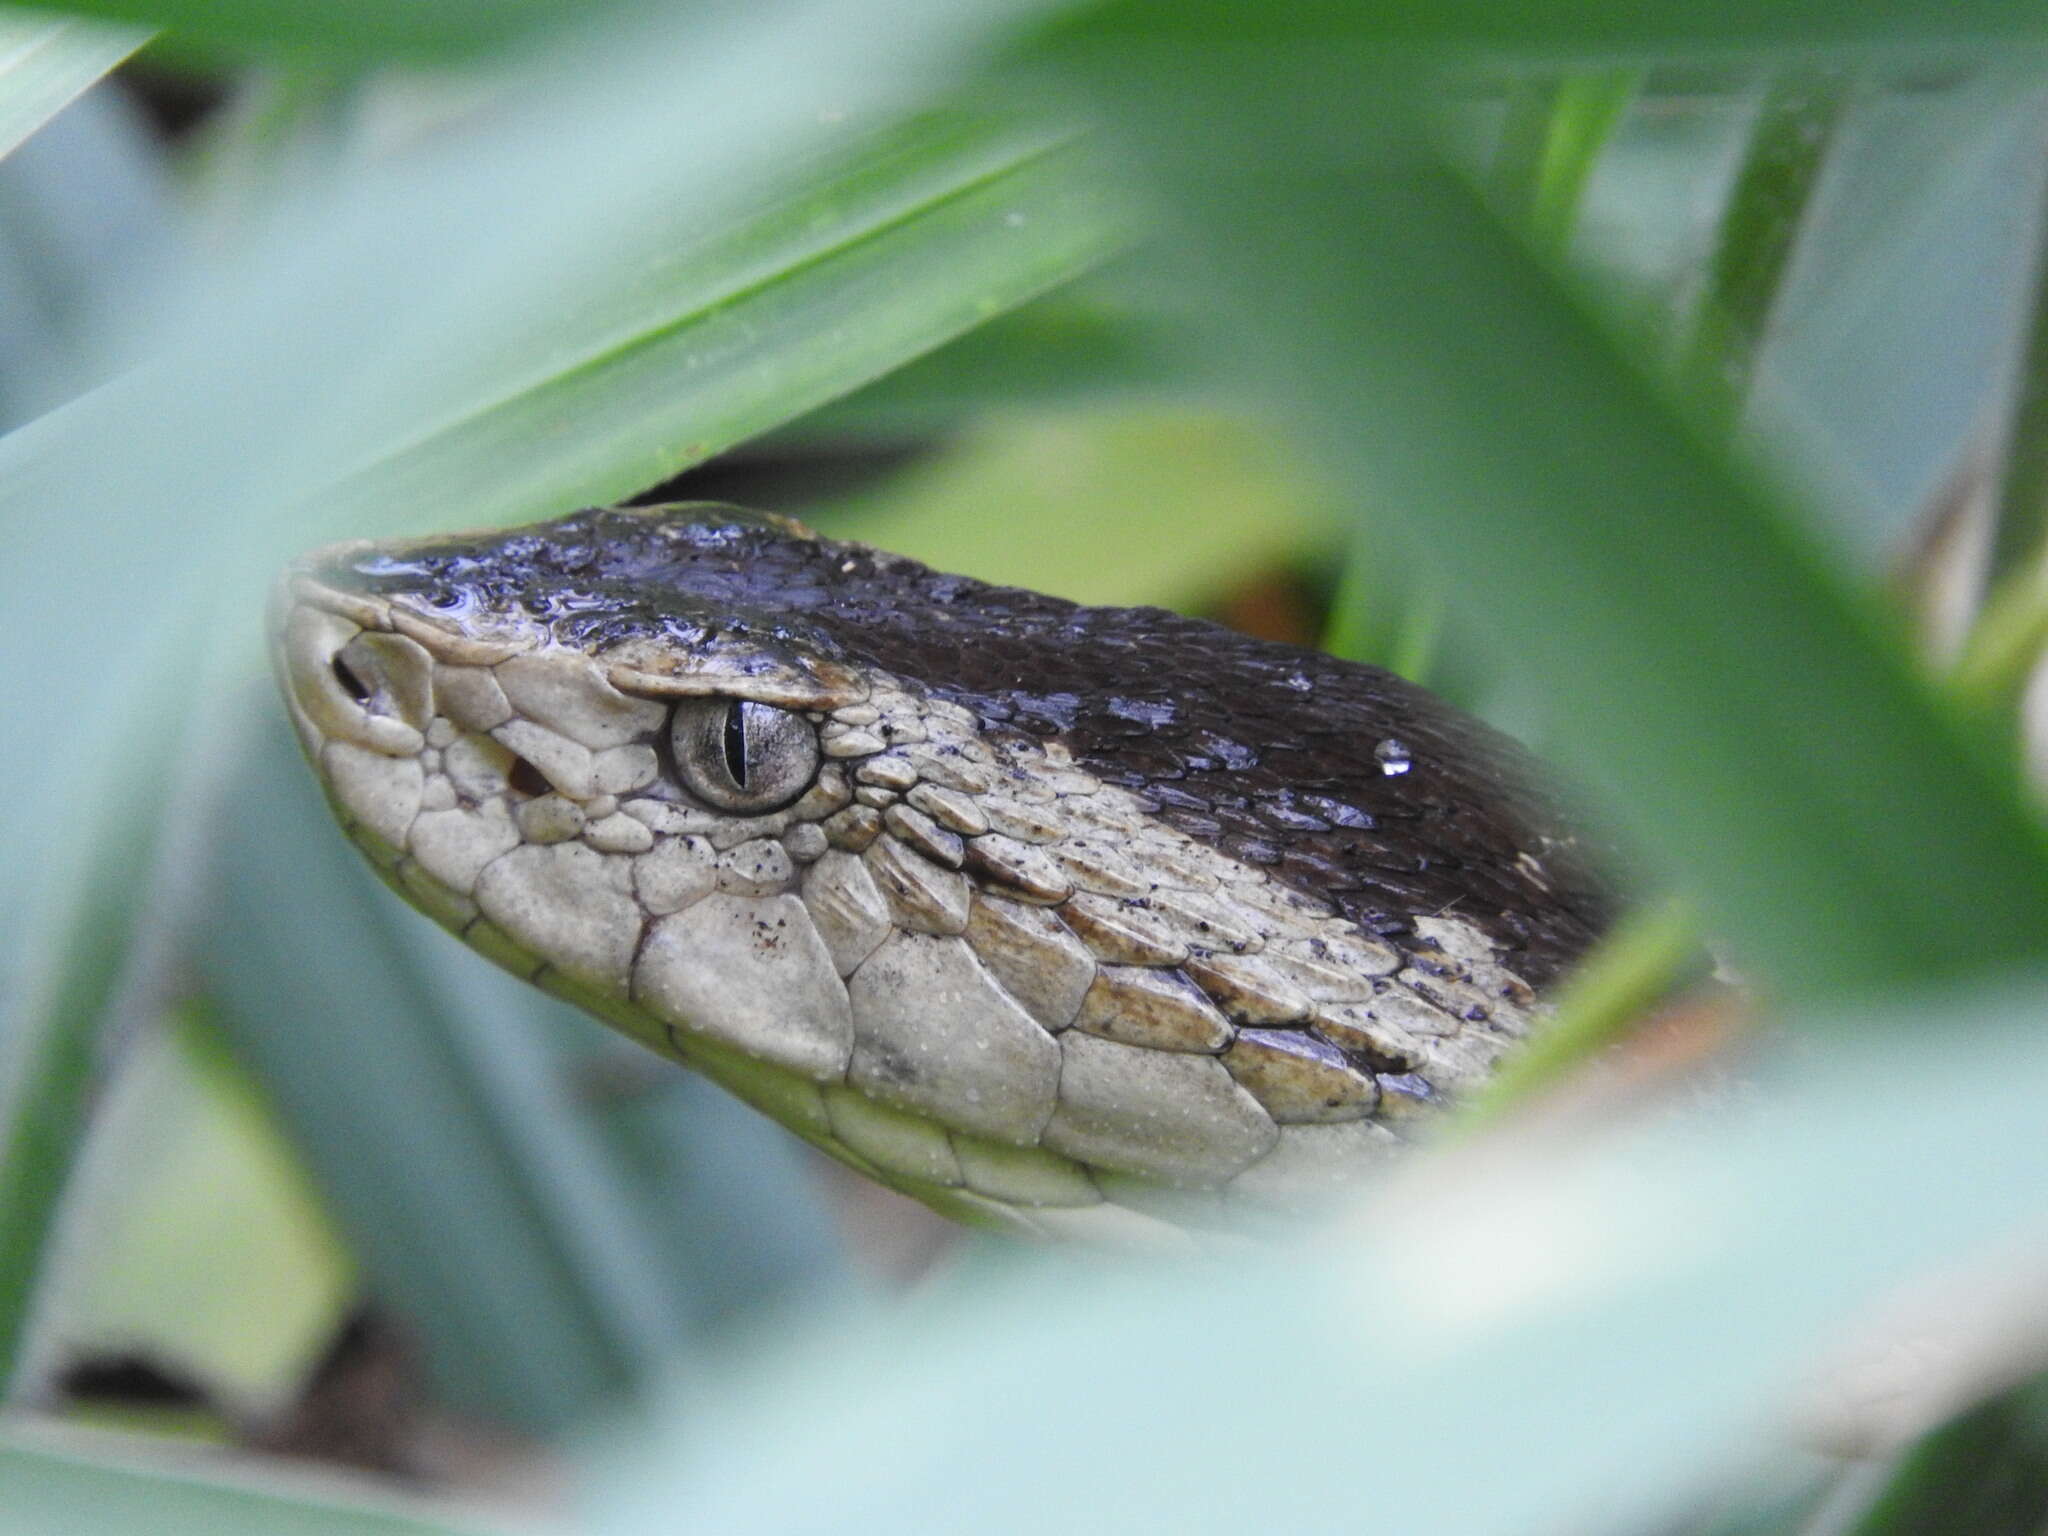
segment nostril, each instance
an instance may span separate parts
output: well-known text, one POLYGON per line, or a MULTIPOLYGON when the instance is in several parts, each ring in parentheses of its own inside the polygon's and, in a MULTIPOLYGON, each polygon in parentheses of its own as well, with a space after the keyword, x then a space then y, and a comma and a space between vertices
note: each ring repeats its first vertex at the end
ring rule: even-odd
POLYGON ((514 757, 507 773, 507 783, 516 792, 533 798, 553 793, 553 786, 537 767, 523 757, 514 757))
POLYGON ((367 703, 372 694, 372 688, 337 654, 331 663, 334 676, 344 691, 357 703, 367 703))

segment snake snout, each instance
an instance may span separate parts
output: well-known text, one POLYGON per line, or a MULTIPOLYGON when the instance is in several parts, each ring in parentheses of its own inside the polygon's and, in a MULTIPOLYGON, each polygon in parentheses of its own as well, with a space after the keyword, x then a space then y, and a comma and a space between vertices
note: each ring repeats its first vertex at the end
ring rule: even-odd
POLYGON ((321 739, 345 741, 396 757, 417 753, 424 745, 424 733, 434 714, 434 660, 424 647, 403 635, 370 629, 330 607, 301 595, 287 595, 277 638, 277 661, 281 677, 294 704, 321 739))

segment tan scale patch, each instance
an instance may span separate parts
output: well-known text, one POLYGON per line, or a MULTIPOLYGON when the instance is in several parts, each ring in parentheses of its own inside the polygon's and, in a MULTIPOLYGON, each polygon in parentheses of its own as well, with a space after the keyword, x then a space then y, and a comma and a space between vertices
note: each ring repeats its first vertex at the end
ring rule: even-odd
POLYGON ((276 646, 298 727, 351 833, 405 895, 487 955, 711 1076, 842 1160, 955 1216, 1062 1239, 1169 1245, 1245 1200, 1292 1208, 1372 1172, 1398 1140, 1392 1128, 1435 1111, 1435 1093, 1483 1074, 1539 1017, 1532 992, 1477 929, 1449 914, 1420 921, 1413 955, 1357 931, 1323 906, 1153 819, 1141 798, 1081 771, 1058 743, 982 742, 968 712, 885 678, 775 665, 755 680, 733 656, 701 664, 648 650, 594 658, 550 646, 537 625, 508 622, 504 634, 453 635, 443 619, 325 591, 289 607, 276 646), (781 812, 739 817, 698 804, 662 767, 669 698, 726 689, 813 714, 826 762, 813 788, 781 812), (339 653, 370 697, 352 698, 332 665, 339 653))

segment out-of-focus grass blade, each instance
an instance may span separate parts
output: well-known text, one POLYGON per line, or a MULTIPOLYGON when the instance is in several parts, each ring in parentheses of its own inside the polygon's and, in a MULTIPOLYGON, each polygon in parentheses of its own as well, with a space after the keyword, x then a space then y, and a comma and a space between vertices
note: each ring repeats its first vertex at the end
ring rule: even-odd
POLYGON ((1221 596, 1246 570, 1284 566, 1318 531, 1322 504, 1278 443, 1242 422, 1201 414, 1136 411, 1020 415, 967 432, 953 447, 899 473, 890 485, 818 511, 816 520, 831 533, 867 540, 951 571, 1028 586, 1082 602, 1197 606, 1221 596), (988 517, 962 518, 961 506, 986 508, 988 517))
POLYGON ((1362 93, 1369 54, 1336 50, 1314 75, 1178 23, 1162 23, 1142 47, 1129 34, 1069 35, 1065 56, 1095 70, 1101 109, 1119 116, 1194 228, 1220 232, 1204 249, 1272 345, 1268 360, 1301 429, 1438 577, 1477 633, 1549 706, 1551 752, 1604 790, 1637 839, 1700 892, 1711 924, 1770 986, 1805 994, 1861 990, 2048 952, 2048 838, 1997 761, 1911 670, 1901 643, 1767 493, 1723 467, 1483 208, 1472 189, 1427 153, 1400 107, 1361 115, 1358 101, 1400 102, 1403 80, 1382 70, 1362 93))
POLYGON ((1644 70, 1637 110, 1623 114, 1583 186, 1571 260, 1588 293, 1596 294, 1603 311, 1665 355, 1676 355, 1681 319, 1688 314, 1699 282, 1702 253, 1711 248, 1754 113, 1753 69, 1727 64, 1644 70))
POLYGON ((2048 640, 2048 195, 2037 195, 2030 237, 2031 279, 2026 288, 2024 339, 2014 381, 1987 565, 1990 589, 1960 658, 1956 678, 1966 696, 1996 716, 2012 720, 2048 640))
MULTIPOLYGON (((22 979, 24 995, 11 1000, 9 1030, 0 1038, 6 1075, 0 1100, 0 1392, 13 1387, 46 1250, 86 1123, 88 1102, 98 1063, 96 1028, 120 982, 132 922, 141 902, 134 845, 116 837, 95 845, 102 856, 77 860, 68 887, 42 909, 46 932, 30 932, 27 942, 41 964, 22 979)), ((144 840, 155 801, 134 802, 129 831, 144 840)))
MULTIPOLYGON (((28 958, 0 1020, 0 1396, 14 1390, 41 1273, 85 1129, 100 1061, 100 1027, 126 980, 138 928, 149 920, 148 900, 158 879, 169 775, 160 771, 144 787, 128 784, 119 768, 126 734, 97 721, 91 735, 101 767, 81 788, 103 817, 98 838, 88 838, 65 864, 52 894, 17 931, 0 933, 21 943, 28 958)), ((158 689, 141 717, 126 722, 171 762, 178 757, 185 722, 164 705, 169 689, 158 689)))
POLYGON ((98 1437, 64 1449, 0 1440, 0 1483, 7 1491, 0 1509, 0 1532, 8 1536, 49 1536, 62 1532, 149 1532, 153 1536, 437 1536, 483 1536, 490 1528, 474 1516, 441 1516, 420 1504, 364 1489, 349 1496, 328 1479, 214 1476, 121 1460, 98 1437))
POLYGON ((891 440, 943 431, 984 412, 1203 398, 1218 384, 1208 358, 1188 343, 1185 316, 1148 302, 1141 275, 1127 270, 1081 280, 987 323, 839 401, 804 416, 786 430, 789 438, 806 441, 891 440))
POLYGON ((2028 356, 2019 387, 2019 407, 2013 416, 2013 434, 2007 454, 1991 570, 2008 584, 2039 583, 2031 568, 2042 563, 2042 551, 2048 548, 2048 302, 2048 290, 2036 296, 2036 316, 2028 337, 2028 356))
MULTIPOLYGON (((550 361, 552 370, 515 393, 488 401, 338 488, 321 513, 353 520, 395 507, 429 509, 436 524, 519 518, 630 494, 869 380, 1088 267, 1114 250, 1129 229, 1075 147, 1031 142, 994 145, 942 131, 919 137, 892 158, 807 187, 642 291, 622 290, 633 324, 615 328, 606 314, 575 315, 588 349, 580 356, 549 355, 524 335, 512 338, 550 361), (565 419, 583 424, 573 442, 550 430, 565 419)), ((477 370, 502 388, 505 370, 477 370)))
MULTIPOLYGON (((1422 44, 1571 59, 1839 45, 1888 48, 2043 38, 2045 25, 2036 11, 2019 0, 1963 0, 1941 7, 1891 0, 1841 10, 1770 0, 1641 8, 1621 0, 1577 0, 1569 4, 1497 5, 1485 0, 1389 0, 1358 7, 1335 0, 1286 8, 1268 20, 1218 0, 1183 8, 1198 18, 1206 11, 1243 29, 1313 30, 1332 21, 1383 46, 1422 44)), ((158 0, 63 0, 62 10, 151 23, 236 52, 293 48, 346 57, 446 58, 512 42, 598 9, 584 0, 158 0)), ((603 0, 604 9, 627 10, 618 0, 603 0)))
POLYGON ((1836 72, 1796 71, 1775 77, 1765 90, 1737 178, 1708 260, 1690 336, 1679 362, 1679 374, 1717 429, 1731 430, 1749 396, 1751 375, 1811 196, 1848 95, 1848 82, 1836 72))
MULTIPOLYGON (((1570 254, 1579 225, 1585 191, 1605 149, 1622 124, 1643 83, 1640 70, 1607 70, 1509 82, 1504 116, 1485 181, 1499 214, 1522 231, 1545 261, 1561 265, 1570 254)), ((1456 697, 1456 682, 1432 675, 1445 666, 1444 600, 1424 576, 1402 568, 1385 541, 1375 541, 1363 525, 1357 532, 1332 604, 1329 626, 1321 644, 1335 655, 1379 665, 1456 697)))
POLYGON ((1614 924, 1556 992, 1556 1018, 1463 1104, 1466 1127, 1485 1124, 1508 1108, 1536 1098, 1641 1024, 1650 1010, 1667 997, 1689 968, 1701 968, 1701 942, 1694 916, 1680 904, 1668 901, 1632 911, 1614 924))
POLYGON ((1562 86, 1562 78, 1552 76, 1523 76, 1506 82, 1501 122, 1486 163, 1486 182, 1504 217, 1526 219, 1543 167, 1550 140, 1550 127, 1562 86))
POLYGON ((1995 495, 1997 449, 2030 316, 2028 297, 2048 167, 2040 149, 2048 108, 2038 74, 2019 66, 1984 67, 1933 76, 1859 70, 1827 134, 1828 146, 1754 356, 1744 422, 1766 440, 1787 442, 1815 490, 1810 509, 1866 572, 1885 577, 1959 511, 1995 495))
POLYGON ((1601 71, 1569 75, 1548 84, 1518 83, 1510 92, 1508 114, 1489 184, 1505 215, 1525 226, 1537 249, 1554 261, 1566 255, 1577 224, 1582 195, 1599 157, 1641 87, 1637 71, 1601 71))
POLYGON ((1413 681, 1434 687, 1443 619, 1443 599, 1396 565, 1390 550, 1382 548, 1362 528, 1355 536, 1332 600, 1329 623, 1321 639, 1322 648, 1347 659, 1381 666, 1413 681))
POLYGON ((1943 1536, 2037 1536, 2048 1501, 2048 1393, 2038 1381, 1975 1406, 1924 1437, 1900 1456, 1890 1477, 1858 1518, 1838 1526, 1845 1536, 1909 1536, 1938 1531, 1943 1536))
MULTIPOLYGON (((86 719, 76 723, 90 742, 75 789, 94 807, 102 840, 84 839, 44 905, 30 902, 34 874, 15 863, 12 898, 0 913, 0 1394, 17 1387, 26 1330, 102 1063, 98 1029, 128 972, 128 956, 158 864, 166 763, 176 759, 186 722, 162 703, 193 668, 176 664, 154 669, 157 687, 128 720, 86 719), (127 749, 136 738, 151 739, 162 756, 143 784, 128 784, 127 749), (28 955, 17 976, 6 977, 4 964, 20 944, 28 955)), ((8 296, 5 396, 14 404, 54 387, 67 336, 104 308, 106 284, 146 263, 138 252, 162 237, 156 169, 118 122, 92 114, 87 101, 0 168, 0 200, 9 216, 0 243, 0 286, 8 296), (83 239, 84 211, 94 194, 126 196, 120 215, 92 220, 97 241, 83 239)), ((81 23, 29 19, 0 16, 0 44, 13 48, 13 65, 0 63, 0 116, 9 132, 23 135, 125 56, 141 36, 81 23)))
POLYGON ((203 1381, 211 1400, 200 1415, 231 1421, 264 1414, 298 1398, 309 1370, 328 1350, 361 1297, 360 1274, 269 1102, 201 1006, 183 1007, 159 1028, 138 1031, 108 1075, 65 1205, 65 1241, 54 1245, 43 1278, 29 1369, 69 1367, 113 1353, 142 1356, 203 1381))
POLYGON ((78 95, 120 63, 147 39, 147 32, 5 9, 0 11, 0 156, 7 154, 78 95))
POLYGON ((116 84, 105 82, 74 102, 0 163, 0 424, 12 426, 68 400, 105 377, 94 354, 96 339, 140 309, 179 253, 180 216, 160 142, 116 84))
POLYGON ((1737 0, 1709 5, 1696 0, 1648 8, 1622 0, 1561 0, 1500 4, 1487 0, 1322 0, 1253 12, 1222 0, 1197 0, 1175 7, 1176 16, 1190 25, 1234 40, 1307 44, 1304 62, 1333 35, 1358 44, 1382 60, 1394 46, 1475 52, 1482 56, 1561 61, 1670 58, 1831 47, 1891 50, 2048 39, 2048 20, 2023 0, 1963 0, 1936 7, 1913 0, 1878 0, 1854 7, 1818 7, 1795 0, 1737 0))
POLYGON ((2036 1536, 2048 1499, 2048 1397, 2039 1380, 1973 1408, 1924 1438, 1902 1457, 1895 1476, 1851 1536, 1907 1536, 1911 1533, 1939 1529, 1947 1536, 2036 1536))
POLYGON ((505 45, 599 9, 624 9, 628 0, 59 0, 53 9, 171 29, 180 41, 204 43, 232 55, 304 51, 364 61, 393 59, 446 60, 505 45))
POLYGON ((234 77, 222 107, 198 123, 178 151, 177 164, 190 218, 192 244, 199 249, 217 252, 253 242, 265 230, 287 224, 296 208, 338 177, 368 84, 340 70, 302 66, 246 69, 234 77))
POLYGON ((1768 1482, 1752 1467, 1745 1467, 1727 1479, 1728 1489, 1717 1502, 1722 1506, 1702 1518, 1697 1517, 1698 1502, 1686 1494, 1678 1500, 1688 1512, 1650 1525, 1663 1536, 1820 1536, 1830 1528, 1815 1521, 1830 1493, 1830 1486, 1840 1475, 1832 1465, 1809 1465, 1782 1471, 1768 1482))
POLYGON ((1954 684, 1959 696, 1991 721, 2007 726, 2017 725, 2022 700, 2048 645, 2048 546, 2030 563, 2011 572, 1991 593, 1970 632, 1954 672, 1954 684))
MULTIPOLYGON (((667 1274, 695 1348, 714 1351, 736 1329, 853 1294, 860 1288, 812 1153, 773 1123, 700 1076, 680 1071, 579 1016, 549 1018, 557 1078, 583 1090, 570 1098, 605 1151, 610 1197, 630 1207, 629 1218, 667 1274)), ((660 1362, 645 1361, 641 1374, 651 1375, 660 1362)))
POLYGON ((607 1536, 671 1531, 678 1509, 718 1532, 819 1533, 889 1527, 906 1509, 973 1510, 978 1531, 1350 1532, 1371 1528, 1459 1536, 1668 1529, 1677 1491, 1724 1485, 1818 1357, 1900 1287, 2038 1229, 2048 1154, 2037 1127, 2048 1071, 2037 1028, 2047 975, 2036 971, 1976 994, 1904 997, 1798 1026, 1832 1046, 1762 1072, 1741 1105, 1675 1111, 1582 1141, 1473 1147, 1469 1164, 1438 1164, 1362 1208, 1339 1244, 1270 1252, 1230 1266, 1029 1269, 976 1293, 940 1298, 884 1322, 793 1337, 779 1355, 702 1386, 701 1406, 631 1442, 590 1480, 591 1527, 607 1536), (1912 1032, 1951 1047, 1915 1061, 1913 1114, 1898 1112, 1896 1041, 1912 1032), (1048 1404, 1085 1401, 1093 1430, 1048 1441, 1038 1433, 1048 1404))
POLYGON ((2010 577, 2048 546, 2048 200, 2043 201, 2032 234, 2033 279, 2029 287, 2028 318, 1993 538, 1989 573, 1995 581, 2010 577))

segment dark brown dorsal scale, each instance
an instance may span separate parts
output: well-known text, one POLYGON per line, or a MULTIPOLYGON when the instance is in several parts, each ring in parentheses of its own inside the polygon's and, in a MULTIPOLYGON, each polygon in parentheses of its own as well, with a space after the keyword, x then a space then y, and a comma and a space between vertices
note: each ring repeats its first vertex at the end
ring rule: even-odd
POLYGON ((857 544, 807 537, 778 522, 720 507, 591 510, 537 527, 413 545, 401 558, 368 554, 353 569, 368 589, 409 589, 450 610, 519 607, 550 618, 563 641, 593 646, 666 633, 698 645, 714 634, 819 653, 853 666, 879 668, 975 712, 987 732, 1010 730, 1064 743, 1090 773, 1147 797, 1167 823, 1330 905, 1367 931, 1398 936, 1418 917, 1452 911, 1518 952, 1517 969, 1541 986, 1579 955, 1607 920, 1609 897, 1553 809, 1541 767, 1514 742, 1391 674, 1156 609, 1092 607, 949 574, 857 544))

